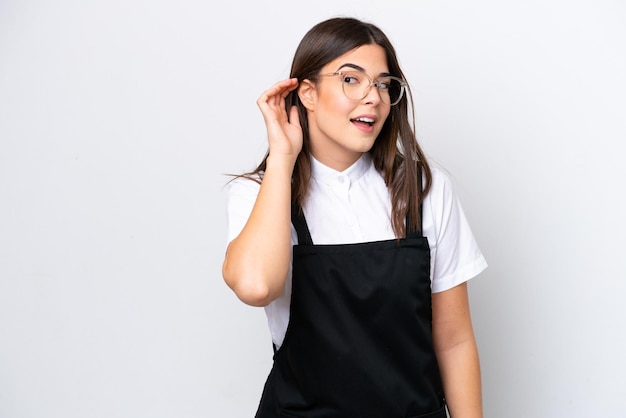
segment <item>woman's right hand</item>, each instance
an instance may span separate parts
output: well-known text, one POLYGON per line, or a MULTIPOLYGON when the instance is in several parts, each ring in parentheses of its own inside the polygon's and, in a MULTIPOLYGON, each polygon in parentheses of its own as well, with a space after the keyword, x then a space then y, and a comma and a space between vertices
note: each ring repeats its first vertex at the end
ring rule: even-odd
POLYGON ((289 158, 291 163, 295 164, 296 159, 302 148, 303 135, 299 120, 297 107, 292 106, 287 113, 285 99, 289 93, 298 87, 298 82, 296 78, 292 78, 278 82, 260 96, 257 100, 257 104, 262 113, 266 125, 269 144, 269 154, 272 159, 284 157, 289 158))

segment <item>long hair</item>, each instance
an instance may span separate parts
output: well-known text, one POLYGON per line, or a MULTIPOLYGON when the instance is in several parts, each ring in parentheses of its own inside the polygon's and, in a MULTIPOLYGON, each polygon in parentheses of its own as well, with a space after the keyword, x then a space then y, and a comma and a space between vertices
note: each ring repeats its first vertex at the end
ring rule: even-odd
MULTIPOLYGON (((412 230, 421 230, 421 214, 419 208, 431 186, 432 174, 425 156, 418 143, 413 129, 414 121, 413 101, 409 88, 398 105, 391 106, 390 114, 370 151, 375 167, 382 175, 389 190, 392 204, 392 225, 395 235, 399 238, 405 235, 407 226, 412 230)), ((315 25, 304 36, 296 50, 290 72, 290 77, 301 81, 306 79, 316 81, 321 70, 324 66, 338 57, 363 45, 375 44, 381 46, 385 51, 390 74, 405 79, 397 59, 395 50, 386 35, 375 25, 352 18, 331 18, 315 25)), ((296 89, 286 97, 286 108, 297 107, 303 134, 303 147, 296 161, 292 176, 292 202, 299 204, 302 208, 307 195, 311 173, 310 136, 306 109, 300 100, 296 89)), ((261 176, 266 169, 267 154, 255 170, 242 176, 253 178, 261 176)))

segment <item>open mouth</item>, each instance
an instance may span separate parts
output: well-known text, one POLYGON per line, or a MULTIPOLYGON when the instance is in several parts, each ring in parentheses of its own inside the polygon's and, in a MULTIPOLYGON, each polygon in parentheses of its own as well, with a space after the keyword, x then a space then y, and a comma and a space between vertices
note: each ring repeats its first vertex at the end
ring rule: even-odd
POLYGON ((360 124, 364 124, 371 127, 372 126, 374 125, 375 121, 374 119, 365 117, 358 117, 360 118, 351 119, 351 122, 360 124))

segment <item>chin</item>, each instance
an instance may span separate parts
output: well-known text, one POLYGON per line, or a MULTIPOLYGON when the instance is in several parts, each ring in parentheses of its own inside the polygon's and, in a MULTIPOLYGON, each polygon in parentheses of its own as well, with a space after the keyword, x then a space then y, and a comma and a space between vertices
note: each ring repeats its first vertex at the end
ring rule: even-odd
POLYGON ((376 138, 372 138, 374 139, 368 139, 362 142, 359 148, 359 152, 369 152, 372 148, 376 140, 376 138))

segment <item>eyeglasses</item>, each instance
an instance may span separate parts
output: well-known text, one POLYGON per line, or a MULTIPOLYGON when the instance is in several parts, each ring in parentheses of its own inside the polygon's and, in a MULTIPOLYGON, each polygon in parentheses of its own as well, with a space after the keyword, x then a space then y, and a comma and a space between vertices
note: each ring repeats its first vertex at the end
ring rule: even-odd
POLYGON ((332 73, 318 75, 321 77, 328 77, 339 76, 345 96, 352 100, 359 101, 365 98, 370 92, 372 85, 376 87, 382 102, 392 106, 398 104, 402 98, 407 84, 404 80, 393 76, 386 76, 373 80, 369 76, 362 72, 350 72, 339 71, 332 73))

